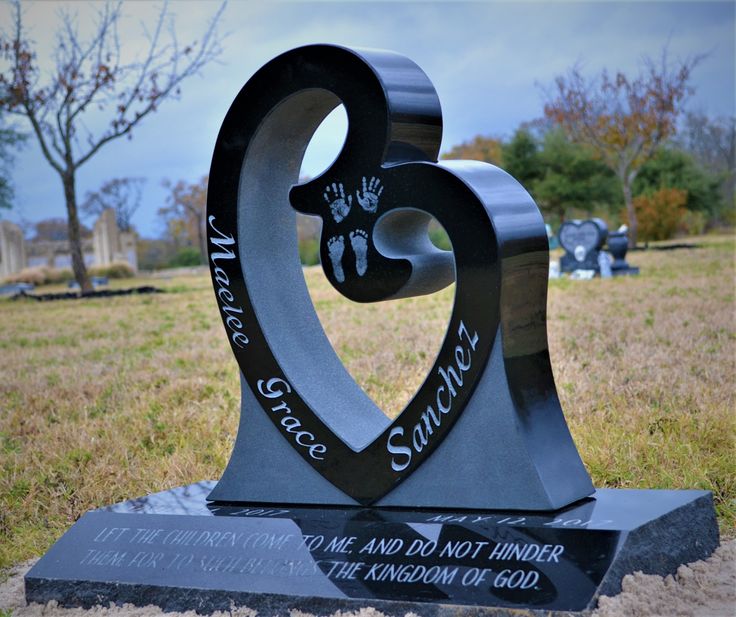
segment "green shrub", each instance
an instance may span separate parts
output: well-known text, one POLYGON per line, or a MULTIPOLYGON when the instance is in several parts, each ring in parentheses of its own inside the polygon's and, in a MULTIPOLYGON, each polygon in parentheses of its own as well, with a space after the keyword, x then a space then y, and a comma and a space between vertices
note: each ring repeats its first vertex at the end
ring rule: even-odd
POLYGON ((704 233, 708 220, 707 215, 703 212, 686 210, 684 215, 680 223, 679 230, 683 235, 700 235, 704 233))
POLYGON ((202 257, 199 250, 193 247, 185 247, 178 250, 171 259, 168 265, 171 267, 190 267, 202 265, 203 263, 202 257))
POLYGON ((319 238, 308 238, 299 241, 298 249, 299 251, 299 257, 302 264, 306 266, 316 265, 320 263, 320 255, 319 238))
POLYGON ((432 243, 438 248, 444 250, 451 250, 452 248, 448 235, 443 227, 437 224, 438 225, 430 225, 429 230, 429 236, 432 243))

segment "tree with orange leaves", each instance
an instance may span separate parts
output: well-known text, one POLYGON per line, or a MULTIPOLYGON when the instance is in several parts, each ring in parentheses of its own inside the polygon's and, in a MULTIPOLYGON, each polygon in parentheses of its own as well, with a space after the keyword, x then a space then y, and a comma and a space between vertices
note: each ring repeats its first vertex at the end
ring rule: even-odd
POLYGON ((643 62, 643 69, 638 77, 631 79, 619 71, 612 77, 605 69, 598 77, 591 79, 584 77, 578 67, 574 67, 565 75, 557 77, 545 107, 545 117, 561 125, 573 140, 590 146, 594 152, 616 175, 621 183, 629 222, 629 246, 636 245, 638 225, 632 195, 632 184, 642 164, 652 157, 658 146, 675 133, 677 120, 685 100, 693 92, 689 82, 693 69, 704 56, 696 56, 670 66, 665 50, 658 64, 647 57, 643 62))
POLYGON ((48 73, 39 66, 33 42, 27 37, 20 0, 14 0, 14 17, 10 31, 0 32, 0 56, 4 65, 0 70, 0 110, 27 118, 46 160, 61 178, 67 213, 69 237, 74 275, 84 293, 92 289, 82 255, 76 186, 77 171, 111 141, 127 136, 145 118, 157 110, 164 100, 179 97, 181 81, 195 74, 220 53, 216 27, 224 6, 218 9, 199 42, 181 46, 177 42, 171 15, 165 3, 147 35, 148 43, 139 57, 125 62, 117 28, 122 18, 123 2, 109 2, 100 6, 92 35, 86 38, 79 33, 76 17, 70 13, 62 13, 53 56, 54 66, 48 73))
POLYGON ((497 165, 502 165, 502 157, 503 141, 499 138, 477 135, 471 140, 455 146, 448 152, 442 155, 441 159, 453 159, 478 160, 497 165))

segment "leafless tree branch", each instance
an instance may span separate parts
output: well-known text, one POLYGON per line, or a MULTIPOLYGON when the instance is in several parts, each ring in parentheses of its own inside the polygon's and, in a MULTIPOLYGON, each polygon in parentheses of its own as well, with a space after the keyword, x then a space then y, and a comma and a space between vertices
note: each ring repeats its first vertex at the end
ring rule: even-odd
POLYGON ((0 32, 0 57, 10 62, 7 70, 0 69, 0 110, 27 117, 47 162, 62 178, 69 222, 69 232, 75 274, 84 291, 90 288, 81 256, 75 182, 77 170, 110 142, 127 135, 167 99, 178 97, 182 82, 200 71, 220 54, 218 27, 225 7, 223 2, 215 12, 200 41, 180 47, 166 2, 161 8, 142 60, 123 63, 118 30, 124 4, 120 1, 106 3, 98 10, 94 31, 86 40, 79 31, 77 17, 69 12, 61 13, 54 54, 55 68, 51 74, 43 75, 37 65, 33 42, 26 37, 20 0, 13 0, 13 30, 0 32), (93 109, 101 115, 108 114, 107 128, 95 132, 85 120, 93 109))

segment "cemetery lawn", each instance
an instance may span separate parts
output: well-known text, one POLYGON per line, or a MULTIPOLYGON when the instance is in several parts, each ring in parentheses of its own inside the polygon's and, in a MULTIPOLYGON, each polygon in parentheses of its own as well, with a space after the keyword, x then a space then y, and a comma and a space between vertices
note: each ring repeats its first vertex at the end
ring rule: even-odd
MULTIPOLYGON (((228 346, 207 275, 161 280, 118 281, 116 287, 151 284, 166 288, 166 294, 46 303, 0 299, 0 570, 45 551, 87 509, 199 480, 218 478, 229 457, 238 422, 239 390, 236 365, 228 346)), ((736 396, 735 237, 710 236, 691 240, 702 248, 629 253, 629 263, 641 267, 641 277, 586 281, 551 281, 549 303, 550 350, 561 401, 584 462, 598 487, 697 488, 713 491, 722 532, 727 538, 736 536, 736 458, 734 450, 736 396)), ((433 362, 451 309, 452 288, 431 296, 374 305, 355 305, 337 295, 317 268, 305 270, 316 307, 339 355, 370 396, 392 416, 399 412, 433 362)))

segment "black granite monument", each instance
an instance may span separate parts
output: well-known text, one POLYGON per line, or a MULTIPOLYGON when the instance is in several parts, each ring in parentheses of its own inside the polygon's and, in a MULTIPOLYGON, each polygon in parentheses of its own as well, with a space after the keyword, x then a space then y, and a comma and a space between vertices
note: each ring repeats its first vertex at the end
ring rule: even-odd
MULTIPOLYGON (((548 245, 543 219, 531 197, 517 181, 496 166, 470 161, 437 161, 442 125, 439 101, 429 78, 410 60, 394 53, 315 45, 284 53, 259 70, 238 94, 225 119, 215 146, 208 193, 209 262, 224 329, 241 370, 241 423, 231 459, 219 483, 202 482, 95 510, 82 517, 26 575, 28 601, 56 600, 65 606, 131 602, 206 613, 240 604, 256 608, 260 615, 283 614, 293 608, 319 613, 371 605, 388 614, 456 615, 503 614, 521 607, 529 614, 569 614, 594 607, 599 595, 618 592, 623 575, 635 571, 672 573, 680 564, 708 556, 719 542, 711 495, 704 491, 595 490, 570 437, 555 389, 547 345, 546 324, 548 245), (357 302, 374 302, 429 293, 456 282, 454 307, 438 357, 413 399, 393 422, 388 419, 350 378, 326 338, 309 297, 297 254, 296 210, 323 218, 321 253, 326 276, 339 292, 357 302), (341 153, 324 175, 299 185, 299 166, 310 138, 322 120, 339 104, 344 104, 350 127, 341 153), (452 243, 452 252, 435 249, 426 230, 432 216, 443 225, 452 243)), ((594 240, 581 228, 574 242, 588 253, 601 245, 597 226, 594 240)))
POLYGON ((626 260, 626 256, 628 249, 628 235, 626 231, 620 230, 618 231, 609 233, 607 239, 607 248, 613 257, 613 261, 611 266, 612 272, 614 276, 629 275, 635 275, 639 274, 639 268, 630 266, 626 260))
POLYGON ((572 272, 576 270, 593 270, 597 273, 600 273, 599 257, 608 236, 607 224, 599 217, 586 220, 570 220, 563 223, 559 230, 559 242, 565 252, 560 261, 560 272, 572 272))

